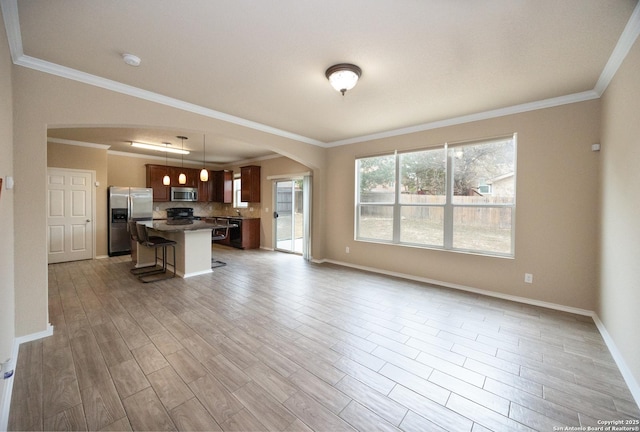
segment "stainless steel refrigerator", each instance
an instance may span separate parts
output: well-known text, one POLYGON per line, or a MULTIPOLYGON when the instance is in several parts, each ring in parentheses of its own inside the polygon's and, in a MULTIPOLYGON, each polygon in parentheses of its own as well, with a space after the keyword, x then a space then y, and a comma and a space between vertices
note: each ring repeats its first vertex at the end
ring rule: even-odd
POLYGON ((153 192, 152 188, 119 187, 111 186, 108 189, 108 215, 109 219, 108 232, 108 252, 109 256, 114 256, 127 254, 131 252, 130 236, 127 228, 129 220, 139 221, 152 220, 153 216, 153 192))

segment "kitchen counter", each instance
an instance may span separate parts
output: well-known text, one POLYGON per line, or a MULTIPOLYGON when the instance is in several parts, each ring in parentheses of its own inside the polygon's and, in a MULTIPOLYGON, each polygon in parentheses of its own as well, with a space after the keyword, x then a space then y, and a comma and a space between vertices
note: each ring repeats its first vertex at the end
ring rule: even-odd
MULTIPOLYGON (((145 225, 149 231, 150 235, 157 235, 172 240, 176 242, 176 262, 171 262, 172 256, 167 257, 167 263, 169 267, 174 267, 178 276, 186 278, 212 272, 211 263, 212 229, 235 227, 237 225, 213 223, 195 219, 192 224, 173 225, 161 220, 152 221, 138 222, 145 225)), ((136 255, 137 268, 153 264, 155 259, 155 250, 137 244, 136 255)))
POLYGON ((157 220, 140 222, 145 224, 150 229, 162 232, 181 232, 185 231, 208 230, 236 227, 238 225, 230 224, 224 224, 214 223, 212 219, 207 219, 205 220, 195 220, 190 224, 171 224, 164 220, 157 220))

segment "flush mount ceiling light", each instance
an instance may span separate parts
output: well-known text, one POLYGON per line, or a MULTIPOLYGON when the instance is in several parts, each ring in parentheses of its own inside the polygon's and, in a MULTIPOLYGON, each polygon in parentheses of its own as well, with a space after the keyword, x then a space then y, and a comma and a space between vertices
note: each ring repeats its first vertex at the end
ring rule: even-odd
POLYGON ((191 152, 171 147, 167 145, 161 146, 150 144, 135 142, 131 142, 131 146, 139 148, 164 152, 180 154, 188 154, 191 152))
POLYGON ((362 70, 357 66, 352 64, 342 63, 341 64, 337 64, 330 67, 326 70, 325 75, 334 89, 342 93, 343 97, 347 90, 351 90, 356 84, 362 73, 362 70))
POLYGON ((123 59, 126 64, 135 67, 139 66, 141 62, 141 60, 139 57, 129 53, 125 53, 121 55, 123 59))

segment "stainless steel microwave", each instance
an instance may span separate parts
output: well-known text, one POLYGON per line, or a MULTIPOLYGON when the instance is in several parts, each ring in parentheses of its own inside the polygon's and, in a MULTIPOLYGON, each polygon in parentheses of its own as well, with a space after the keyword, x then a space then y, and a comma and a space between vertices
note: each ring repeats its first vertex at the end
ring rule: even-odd
POLYGON ((171 187, 171 201, 188 202, 196 202, 198 198, 198 192, 197 188, 185 187, 171 187))

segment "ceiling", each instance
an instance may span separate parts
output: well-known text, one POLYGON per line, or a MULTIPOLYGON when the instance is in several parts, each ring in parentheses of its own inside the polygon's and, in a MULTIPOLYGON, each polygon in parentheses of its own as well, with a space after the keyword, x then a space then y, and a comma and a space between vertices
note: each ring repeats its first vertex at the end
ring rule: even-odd
MULTIPOLYGON (((323 0, 217 1, 135 0, 1 0, 5 22, 18 19, 22 46, 16 49, 23 58, 49 62, 61 69, 77 71, 158 95, 175 106, 186 103, 214 117, 323 146, 339 145, 372 136, 409 131, 424 125, 560 98, 598 98, 597 91, 627 24, 636 14, 638 0, 323 0), (331 88, 324 74, 329 65, 344 62, 357 64, 363 71, 358 85, 343 96, 331 88), (122 53, 131 53, 143 59, 139 67, 125 65, 122 53)), ((188 146, 195 152, 187 159, 202 160, 202 132, 207 133, 207 160, 222 163, 265 156, 272 153, 239 137, 217 135, 215 131, 195 131, 95 128, 91 130, 58 129, 49 133, 57 139, 108 144, 113 150, 132 151, 128 141, 180 143, 174 136, 189 135, 188 146)))

